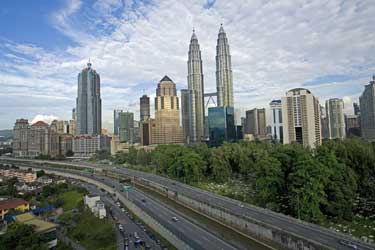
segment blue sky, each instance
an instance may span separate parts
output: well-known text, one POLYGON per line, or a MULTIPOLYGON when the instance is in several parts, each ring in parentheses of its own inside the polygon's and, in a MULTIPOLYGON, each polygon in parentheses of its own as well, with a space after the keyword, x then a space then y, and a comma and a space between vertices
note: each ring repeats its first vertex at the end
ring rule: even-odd
POLYGON ((351 112, 351 102, 356 100, 375 71, 375 4, 373 0, 344 1, 338 0, 292 0, 274 1, 252 0, 193 0, 189 1, 169 0, 154 1, 124 0, 35 0, 31 1, 5 0, 0 7, 0 129, 11 128, 18 117, 33 120, 70 119, 71 109, 75 106, 77 75, 89 58, 102 79, 103 125, 112 130, 112 109, 123 109, 135 112, 137 118, 139 98, 144 92, 154 98, 156 83, 166 74, 176 82, 178 89, 186 87, 188 45, 193 25, 196 30, 202 53, 205 87, 206 92, 215 92, 215 49, 218 30, 222 22, 229 40, 232 57, 236 115, 243 116, 245 110, 257 107, 268 107, 269 102, 284 95, 289 88, 308 87, 320 100, 323 105, 327 98, 335 97, 344 98, 347 112, 351 112))

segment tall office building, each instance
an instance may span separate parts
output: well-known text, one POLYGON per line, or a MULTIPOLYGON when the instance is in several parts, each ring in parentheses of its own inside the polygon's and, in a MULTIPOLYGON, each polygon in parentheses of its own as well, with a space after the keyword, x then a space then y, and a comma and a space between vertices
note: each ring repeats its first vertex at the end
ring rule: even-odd
POLYGON ((208 110, 209 137, 209 142, 211 146, 219 146, 225 141, 233 142, 236 138, 236 129, 234 119, 234 107, 209 107, 208 110))
POLYGON ((130 112, 121 112, 117 115, 119 115, 118 124, 119 122, 119 136, 120 142, 123 142, 131 144, 134 143, 134 114, 130 112))
POLYGON ((345 119, 343 111, 344 107, 344 103, 342 99, 334 98, 327 100, 325 105, 326 111, 326 115, 328 127, 328 134, 329 139, 344 139, 346 135, 345 126, 345 119))
POLYGON ((191 128, 190 117, 191 115, 190 110, 192 103, 192 99, 191 101, 192 95, 192 90, 188 89, 182 89, 181 92, 181 119, 184 138, 184 142, 187 144, 191 143, 190 142, 190 136, 191 128))
POLYGON ((189 141, 193 143, 202 141, 204 137, 204 119, 205 115, 204 98, 204 89, 203 70, 200 47, 198 41, 197 37, 193 29, 193 33, 191 37, 189 48, 187 66, 188 64, 188 74, 187 78, 188 84, 188 88, 191 92, 190 91, 189 112, 189 141))
POLYGON ((345 114, 345 119, 346 135, 349 136, 353 136, 360 137, 361 135, 361 129, 359 123, 359 117, 356 115, 351 115, 345 114))
POLYGON ((150 99, 147 95, 143 95, 140 99, 140 122, 142 122, 150 118, 150 99))
POLYGON ((233 84, 232 73, 231 58, 228 41, 222 25, 221 25, 218 36, 216 50, 216 75, 217 97, 217 102, 219 107, 224 106, 234 107, 233 92, 233 84))
POLYGON ((360 101, 360 118, 361 134, 362 138, 368 141, 373 142, 375 141, 375 76, 374 74, 373 78, 368 85, 365 86, 365 89, 359 99, 360 101))
POLYGON ((87 68, 83 69, 78 75, 78 94, 76 102, 76 114, 77 118, 76 133, 77 135, 86 134, 93 135, 97 135, 101 133, 101 127, 102 123, 101 118, 102 109, 101 105, 100 88, 100 76, 95 70, 91 68, 91 62, 87 63, 87 68))
POLYGON ((168 76, 164 76, 158 84, 156 91, 155 104, 155 124, 152 124, 151 139, 152 144, 180 144, 184 143, 183 132, 180 126, 180 114, 179 99, 177 95, 176 85, 168 76))
POLYGON ((261 139, 265 139, 266 135, 266 120, 265 109, 258 109, 257 108, 250 110, 246 111, 245 132, 245 134, 251 134, 256 138, 261 139))
POLYGON ((356 116, 360 115, 360 107, 358 103, 354 102, 353 103, 354 115, 358 115, 356 116))
POLYGON ((287 92, 286 97, 282 98, 283 129, 284 139, 284 144, 294 143, 298 143, 314 148, 319 145, 321 145, 321 132, 320 109, 319 101, 309 90, 301 88, 296 88, 287 92))
POLYGON ((271 131, 272 139, 277 142, 283 143, 283 128, 282 109, 282 105, 281 100, 273 100, 270 102, 271 118, 271 131))
POLYGON ((113 111, 114 115, 113 113, 114 121, 114 133, 115 135, 119 135, 119 114, 123 112, 123 110, 115 110, 113 111))

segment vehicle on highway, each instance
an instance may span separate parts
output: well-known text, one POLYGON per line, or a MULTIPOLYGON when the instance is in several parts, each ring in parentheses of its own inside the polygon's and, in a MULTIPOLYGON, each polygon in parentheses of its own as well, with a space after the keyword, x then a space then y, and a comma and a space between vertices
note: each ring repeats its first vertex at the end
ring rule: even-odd
POLYGON ((358 246, 354 243, 350 241, 345 240, 341 240, 340 243, 341 244, 345 246, 349 247, 353 249, 358 249, 358 246))
POLYGON ((172 221, 177 222, 178 220, 178 218, 174 216, 173 218, 172 216, 172 221))
POLYGON ((118 227, 120 231, 123 231, 124 229, 122 224, 118 224, 120 225, 118 227))
POLYGON ((122 210, 120 211, 125 212, 125 209, 123 208, 120 209, 122 210))
POLYGON ((144 199, 140 200, 144 203, 147 201, 144 199))
POLYGON ((135 239, 139 239, 138 233, 136 232, 134 232, 134 237, 135 239))

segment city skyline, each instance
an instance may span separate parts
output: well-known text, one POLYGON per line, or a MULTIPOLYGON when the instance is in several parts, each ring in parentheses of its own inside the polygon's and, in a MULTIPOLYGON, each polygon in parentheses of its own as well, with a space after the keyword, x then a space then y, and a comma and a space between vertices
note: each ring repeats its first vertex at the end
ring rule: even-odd
POLYGON ((193 26, 198 34, 202 55, 205 92, 214 92, 216 87, 215 74, 215 48, 218 28, 222 22, 230 41, 234 91, 234 106, 243 115, 245 110, 267 107, 272 99, 283 97, 289 89, 303 87, 311 90, 321 103, 330 98, 344 98, 345 111, 351 110, 351 98, 357 102, 370 76, 375 72, 373 52, 374 29, 371 25, 375 8, 370 1, 363 1, 359 4, 350 2, 332 1, 325 6, 325 13, 320 12, 322 4, 317 1, 312 4, 283 4, 275 3, 265 4, 252 2, 227 6, 221 1, 205 1, 188 3, 163 1, 154 3, 134 2, 129 5, 111 4, 104 1, 94 3, 99 10, 96 16, 87 16, 88 20, 82 20, 82 12, 86 13, 94 7, 83 1, 61 1, 47 4, 39 11, 37 1, 20 8, 17 3, 8 3, 0 7, 2 26, 0 30, 0 85, 2 90, 0 94, 0 129, 11 128, 15 119, 22 117, 32 120, 36 116, 42 120, 47 120, 53 116, 66 120, 70 118, 77 91, 76 76, 90 58, 101 76, 103 108, 103 127, 113 129, 113 110, 120 108, 135 112, 135 119, 139 119, 139 97, 143 94, 148 94, 152 100, 155 96, 154 87, 161 75, 168 74, 175 82, 179 90, 187 87, 186 51, 193 26), (82 23, 91 24, 89 29, 81 30, 82 23), (184 16, 181 21, 172 21, 177 16, 184 16), (12 31, 10 27, 17 27, 17 33, 12 31), (265 17, 258 22, 259 15, 265 17), (281 20, 276 27, 275 20, 281 20), (39 16, 38 11, 44 12, 39 16))

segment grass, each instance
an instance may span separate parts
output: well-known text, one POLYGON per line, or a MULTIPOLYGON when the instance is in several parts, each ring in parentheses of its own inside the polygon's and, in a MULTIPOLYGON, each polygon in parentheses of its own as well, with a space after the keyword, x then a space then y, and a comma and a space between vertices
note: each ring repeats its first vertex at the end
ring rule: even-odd
POLYGON ((82 213, 75 215, 76 226, 68 231, 68 236, 76 240, 87 249, 104 250, 116 250, 116 238, 115 229, 113 223, 108 219, 100 219, 94 216, 88 209, 84 209, 82 213))
POLYGON ((77 207, 80 202, 81 202, 83 198, 83 194, 75 190, 70 191, 66 192, 65 192, 58 195, 58 199, 61 199, 63 202, 63 207, 64 211, 68 211, 72 209, 77 207))

